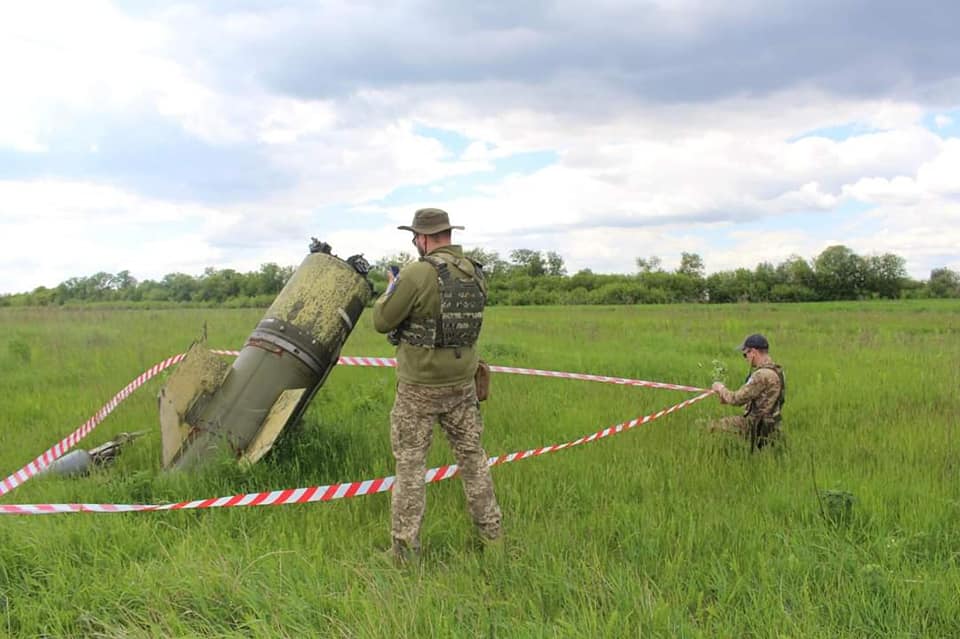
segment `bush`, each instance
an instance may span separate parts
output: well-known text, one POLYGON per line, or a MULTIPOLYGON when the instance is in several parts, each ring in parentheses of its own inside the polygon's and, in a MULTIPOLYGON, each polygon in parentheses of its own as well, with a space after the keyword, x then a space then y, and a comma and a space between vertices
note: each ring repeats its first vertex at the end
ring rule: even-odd
POLYGON ((641 300, 646 290, 641 283, 633 283, 621 282, 606 284, 591 292, 590 297, 591 303, 608 305, 615 304, 634 304, 641 300))
POLYGON ((585 287, 577 287, 562 294, 560 298, 560 303, 566 305, 584 305, 590 303, 590 293, 585 287))

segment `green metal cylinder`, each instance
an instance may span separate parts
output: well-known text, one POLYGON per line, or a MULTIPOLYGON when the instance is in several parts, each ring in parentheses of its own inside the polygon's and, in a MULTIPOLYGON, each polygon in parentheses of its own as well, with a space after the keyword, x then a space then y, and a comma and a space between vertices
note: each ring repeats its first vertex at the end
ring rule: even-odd
MULTIPOLYGON (((321 250, 306 257, 251 334, 233 365, 223 375, 222 370, 209 373, 203 383, 193 383, 194 379, 174 380, 176 375, 192 356, 189 352, 161 393, 161 425, 164 430, 164 465, 173 468, 192 468, 210 458, 225 445, 236 457, 255 461, 266 452, 283 429, 299 418, 338 360, 341 349, 370 298, 372 290, 365 276, 368 267, 362 257, 355 256, 346 261, 321 250), (219 382, 210 383, 210 376, 219 377, 219 382)), ((192 368, 211 372, 214 364, 199 363, 206 355, 196 355, 192 368)))

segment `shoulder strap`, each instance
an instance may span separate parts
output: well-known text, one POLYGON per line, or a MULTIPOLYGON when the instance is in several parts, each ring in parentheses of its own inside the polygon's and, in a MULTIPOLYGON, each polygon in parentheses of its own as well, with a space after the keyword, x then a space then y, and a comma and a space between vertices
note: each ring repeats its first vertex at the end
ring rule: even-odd
POLYGON ((425 255, 420 257, 420 261, 427 262, 431 264, 435 268, 439 270, 446 267, 446 261, 434 255, 425 255))
MULTIPOLYGON (((461 258, 456 256, 450 256, 452 264, 469 277, 478 283, 485 298, 486 296, 486 283, 482 265, 474 260, 468 257, 461 258), (464 266, 463 260, 466 260, 474 266, 472 275, 464 266)), ((419 260, 430 263, 437 270, 439 278, 445 281, 450 275, 448 261, 435 255, 424 255, 419 260)))

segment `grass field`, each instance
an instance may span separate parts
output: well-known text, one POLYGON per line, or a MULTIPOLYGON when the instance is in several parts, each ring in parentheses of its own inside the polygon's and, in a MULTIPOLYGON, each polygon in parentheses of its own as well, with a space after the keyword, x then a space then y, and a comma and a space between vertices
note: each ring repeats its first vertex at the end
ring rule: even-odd
MULTIPOLYGON (((957 637, 960 629, 960 302, 928 302, 797 305, 490 308, 480 346, 491 363, 623 376, 709 387, 716 359, 726 365, 726 384, 737 387, 746 371, 733 347, 750 331, 768 334, 774 358, 787 368, 786 448, 752 455, 738 441, 704 432, 703 420, 735 412, 711 399, 647 425, 582 447, 493 469, 507 533, 507 557, 487 560, 476 547, 458 478, 429 486, 422 566, 398 569, 384 559, 389 540, 389 495, 382 494, 323 504, 183 512, 0 517, 0 637, 626 637, 957 637), (850 512, 835 506, 850 494, 850 512)), ((0 309, 0 471, 5 477, 73 430, 143 369, 187 347, 206 321, 211 347, 239 348, 262 313, 252 310, 92 310, 0 309)), ((84 479, 33 479, 0 503, 94 502, 155 503, 365 479, 392 474, 387 421, 395 387, 392 369, 335 369, 307 413, 302 432, 250 471, 222 463, 194 476, 161 473, 156 397, 162 375, 132 396, 80 445, 89 449, 121 431, 149 429, 111 468, 84 479)), ((484 405, 486 452, 493 455, 563 442, 678 402, 691 394, 571 381, 496 375, 492 399, 484 405)), ((392 355, 392 348, 372 328, 367 312, 343 351, 350 355, 392 355)), ((446 442, 437 436, 429 464, 453 462, 446 442)))

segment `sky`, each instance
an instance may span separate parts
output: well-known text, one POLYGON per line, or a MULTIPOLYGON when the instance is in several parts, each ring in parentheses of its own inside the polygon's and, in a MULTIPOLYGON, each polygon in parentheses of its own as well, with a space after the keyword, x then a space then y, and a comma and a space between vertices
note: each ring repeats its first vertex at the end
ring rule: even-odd
POLYGON ((499 1, 329 1, 133 2, 32 0, 0 7, 0 294, 22 292, 95 273, 128 271, 140 281, 178 272, 199 275, 208 267, 251 271, 268 262, 296 266, 316 236, 343 257, 362 252, 370 261, 410 249, 409 233, 395 229, 423 206, 442 207, 459 226, 455 242, 508 256, 512 248, 557 251, 570 272, 633 273, 637 257, 659 256, 668 271, 679 266, 681 252, 700 254, 708 273, 799 257, 812 259, 828 246, 842 243, 863 256, 892 252, 903 257, 910 276, 925 280, 934 267, 960 268, 960 42, 960 3, 792 0, 499 1))

